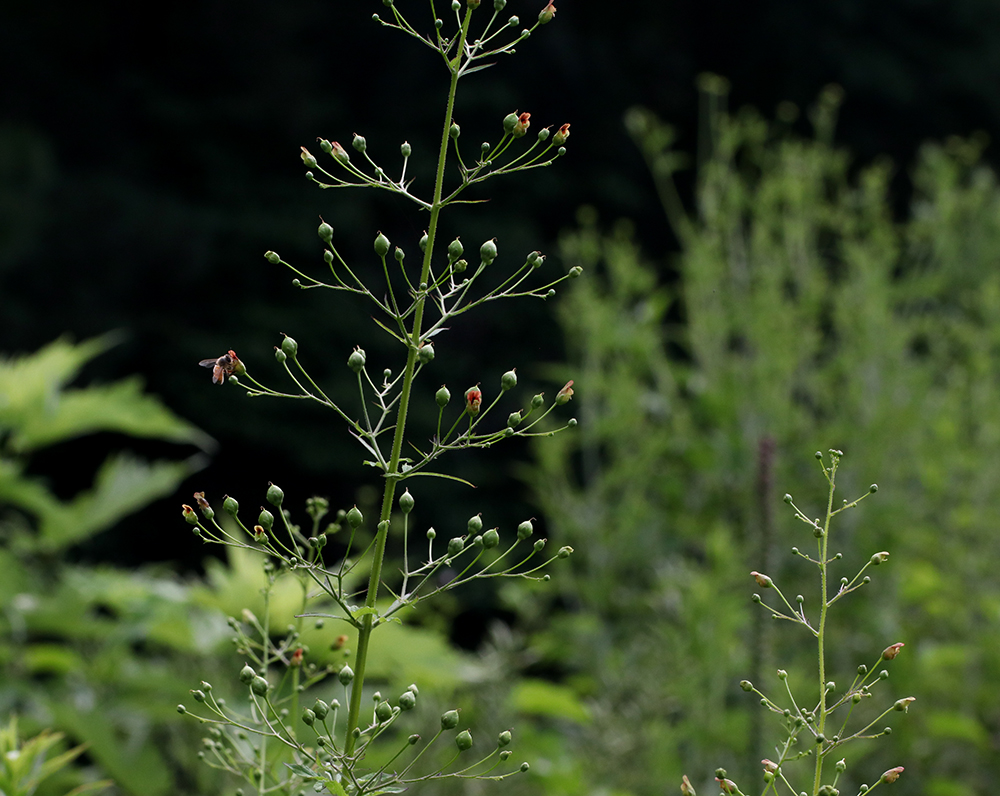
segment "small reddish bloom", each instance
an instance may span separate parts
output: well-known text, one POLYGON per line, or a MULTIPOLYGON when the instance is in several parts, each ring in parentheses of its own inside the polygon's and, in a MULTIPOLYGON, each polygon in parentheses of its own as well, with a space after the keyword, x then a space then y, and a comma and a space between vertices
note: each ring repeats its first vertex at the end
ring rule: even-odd
POLYGON ((564 123, 553 136, 553 143, 557 146, 563 145, 570 134, 570 123, 564 123))
POLYGON ((881 777, 880 781, 888 784, 896 781, 904 770, 903 766, 898 766, 884 772, 881 777))
POLYGON ((546 24, 552 20, 556 13, 557 9, 555 8, 553 0, 550 0, 546 6, 539 14, 538 19, 541 24, 546 24))
POLYGON ((750 574, 754 577, 757 584, 763 588, 769 588, 772 584, 772 579, 768 576, 753 570, 750 574))
POLYGON ((555 401, 556 405, 562 405, 568 403, 571 399, 574 393, 573 387, 574 381, 570 379, 557 394, 555 401))
POLYGON ((469 389, 465 394, 467 405, 466 410, 471 416, 475 417, 479 413, 482 400, 482 392, 477 386, 469 389))
POLYGON ((886 660, 890 660, 894 659, 905 644, 900 642, 887 647, 882 654, 882 659, 886 660))

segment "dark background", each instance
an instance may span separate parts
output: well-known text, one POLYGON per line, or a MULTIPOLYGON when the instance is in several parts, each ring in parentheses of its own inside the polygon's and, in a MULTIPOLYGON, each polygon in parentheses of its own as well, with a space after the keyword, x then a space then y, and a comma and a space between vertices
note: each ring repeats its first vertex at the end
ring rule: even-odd
MULTIPOLYGON (((270 248, 305 270, 321 268, 318 216, 334 225, 341 253, 374 266, 369 247, 379 228, 414 255, 423 220, 404 203, 363 192, 322 192, 303 179, 298 147, 321 136, 347 144, 355 131, 367 136, 370 152, 394 165, 402 139, 414 146, 415 190, 427 189, 444 94, 446 75, 427 47, 370 21, 381 2, 207 2, 163 7, 106 3, 6 4, 0 22, 0 351, 31 351, 65 332, 79 340, 114 329, 126 331, 126 341, 96 362, 85 378, 109 381, 138 371, 174 410, 210 433, 221 443, 211 466, 189 484, 216 497, 227 491, 255 506, 268 480, 284 484, 291 499, 325 493, 339 506, 372 498, 359 488, 358 452, 343 431, 311 406, 246 399, 238 389, 216 388, 196 362, 234 347, 261 381, 282 385, 270 352, 284 331, 295 336, 313 376, 336 392, 350 374, 343 365, 354 344, 364 344, 377 373, 385 355, 366 308, 334 295, 295 291, 287 274, 261 257, 270 248)), ((906 211, 907 167, 922 140, 1000 128, 1000 8, 978 0, 896 1, 620 3, 562 0, 556 19, 494 68, 465 81, 456 114, 472 157, 482 140, 495 140, 504 114, 527 109, 538 126, 573 123, 568 155, 556 167, 490 183, 491 204, 457 212, 443 231, 472 245, 496 235, 502 253, 555 252, 555 241, 581 204, 595 205, 602 218, 632 217, 648 253, 662 260, 667 278, 673 242, 640 155, 625 132, 621 117, 634 103, 648 106, 679 129, 682 148, 693 152, 698 138, 697 75, 710 71, 731 79, 730 106, 755 105, 769 116, 781 100, 807 107, 827 83, 840 83, 847 94, 836 138, 862 163, 885 153, 895 161, 898 208, 906 211)), ((445 380, 455 395, 480 380, 488 394, 504 370, 519 363, 559 361, 559 334, 544 307, 529 302, 481 313, 441 340, 424 399, 445 380)), ((126 561, 199 558, 185 534, 165 545, 161 531, 180 499, 151 506, 86 554, 126 561)), ((101 438, 52 450, 31 463, 67 495, 89 483, 95 466, 123 440, 101 438)), ((524 449, 513 447, 455 465, 483 489, 446 498, 455 517, 474 513, 494 482, 509 477, 524 449)), ((532 21, 543 3, 511 0, 505 12, 532 21)), ((518 371, 525 383, 552 390, 543 368, 518 371)), ((150 456, 184 453, 129 440, 128 446, 150 456)), ((531 507, 506 495, 505 503, 515 523, 531 507)), ((426 2, 400 2, 416 23, 426 14, 426 2)))

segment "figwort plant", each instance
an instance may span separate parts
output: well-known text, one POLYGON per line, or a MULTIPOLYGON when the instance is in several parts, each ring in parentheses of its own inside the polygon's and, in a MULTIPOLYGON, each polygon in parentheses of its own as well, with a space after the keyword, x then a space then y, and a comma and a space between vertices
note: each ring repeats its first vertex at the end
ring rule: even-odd
MULTIPOLYGON (((804 596, 798 595, 791 602, 771 577, 761 572, 750 572, 759 587, 775 593, 775 600, 767 601, 756 593, 752 601, 763 606, 776 619, 787 620, 802 627, 816 639, 818 667, 817 680, 812 687, 794 688, 786 670, 777 670, 780 696, 767 695, 748 680, 740 681, 741 689, 758 695, 763 707, 781 719, 785 737, 775 748, 776 760, 762 759, 764 787, 761 794, 775 793, 808 794, 814 796, 838 796, 837 782, 848 764, 841 755, 843 746, 852 740, 877 738, 891 733, 891 727, 880 725, 891 712, 907 712, 915 697, 899 698, 871 718, 857 720, 854 709, 873 696, 873 690, 889 676, 882 664, 897 657, 904 644, 894 643, 883 650, 872 665, 859 665, 849 687, 839 694, 836 682, 827 679, 828 614, 831 607, 849 594, 870 582, 869 568, 886 563, 890 553, 883 551, 873 554, 852 578, 842 577, 835 589, 831 589, 832 580, 831 565, 843 559, 840 553, 830 554, 829 538, 833 517, 855 507, 866 497, 878 491, 875 483, 859 498, 835 507, 836 476, 843 452, 830 449, 828 465, 821 451, 815 454, 828 485, 828 497, 824 519, 812 519, 797 506, 789 493, 784 496, 784 502, 792 508, 796 517, 809 527, 817 545, 815 558, 793 547, 792 553, 816 566, 819 572, 819 614, 811 617, 806 614, 804 596), (812 758, 809 788, 795 786, 786 768, 790 762, 812 758), (838 757, 832 768, 826 763, 838 757)), ((873 785, 860 785, 858 794, 867 794, 880 784, 895 782, 904 769, 899 765, 884 772, 873 785)), ((745 795, 724 769, 717 769, 716 778, 723 794, 745 795)), ((681 788, 683 796, 694 796, 694 789, 685 775, 681 788)))
MULTIPOLYGON (((398 734, 401 714, 415 706, 419 689, 413 684, 393 701, 368 691, 372 709, 363 712, 364 688, 372 634, 418 602, 475 579, 505 577, 545 579, 544 566, 573 552, 568 546, 546 557, 544 539, 532 541, 533 523, 526 519, 509 535, 484 527, 480 514, 442 544, 433 529, 427 530, 416 554, 410 517, 416 497, 401 485, 416 474, 462 480, 435 467, 449 450, 489 447, 507 438, 548 435, 576 424, 572 418, 558 427, 544 420, 574 394, 571 381, 549 398, 542 393, 518 401, 516 369, 504 373, 492 399, 478 384, 464 391, 456 406, 446 385, 425 394, 437 416, 436 433, 428 442, 406 435, 411 402, 421 400, 413 388, 423 368, 434 359, 434 340, 457 317, 489 301, 520 297, 549 299, 558 283, 580 275, 579 267, 554 278, 541 278, 545 257, 535 250, 496 277, 502 262, 495 239, 486 240, 469 261, 462 240, 440 241, 439 222, 444 209, 458 202, 466 189, 492 177, 547 166, 564 154, 570 124, 529 137, 530 113, 516 111, 497 121, 498 140, 463 153, 453 112, 459 80, 487 67, 553 18, 557 10, 550 1, 527 28, 515 16, 501 17, 506 1, 452 0, 445 9, 431 0, 428 34, 421 34, 391 0, 382 0, 390 16, 373 20, 437 52, 449 85, 431 195, 418 196, 407 176, 407 164, 416 154, 408 142, 400 146, 401 164, 393 168, 368 149, 365 137, 355 134, 349 147, 320 138, 318 155, 301 148, 307 178, 322 188, 375 188, 402 196, 427 216, 426 232, 412 245, 416 258, 378 231, 371 263, 348 262, 335 245, 334 228, 324 220, 317 232, 324 245, 325 275, 312 276, 269 250, 266 261, 290 268, 300 289, 324 288, 352 295, 375 309, 377 324, 400 346, 401 368, 370 373, 361 346, 347 356, 346 367, 357 377, 357 402, 350 406, 336 404, 307 372, 296 341, 286 335, 274 354, 295 387, 287 393, 257 382, 234 350, 200 364, 213 369, 213 382, 240 385, 249 395, 304 399, 322 404, 344 423, 384 482, 380 514, 372 524, 354 507, 323 528, 330 504, 320 497, 307 500, 307 529, 293 523, 282 489, 271 483, 265 495, 270 506, 249 522, 234 498, 226 496, 221 507, 231 519, 221 524, 202 492, 194 495, 200 512, 185 504, 182 514, 204 541, 257 551, 265 558, 265 605, 280 578, 300 580, 302 609, 279 641, 266 613, 229 619, 238 651, 247 661, 239 674, 248 700, 243 710, 234 710, 205 683, 191 692, 197 708, 177 708, 211 726, 202 758, 244 779, 259 793, 299 793, 303 787, 343 795, 396 792, 415 782, 451 777, 498 779, 528 768, 526 763, 508 770, 510 731, 502 731, 492 749, 464 763, 473 739, 456 710, 446 711, 430 740, 398 734), (307 616, 320 628, 327 617, 343 622, 357 638, 351 665, 315 665, 301 636, 307 616), (300 702, 304 688, 332 676, 343 686, 346 705, 317 699, 305 708, 300 702), (431 743, 451 737, 451 760, 428 773, 418 765, 431 743), (404 549, 400 578, 387 583, 382 573, 390 534, 404 549), (482 287, 488 271, 496 287, 482 287), (340 544, 327 545, 338 530, 340 544), (502 400, 511 403, 498 419, 502 400)), ((345 633, 333 645, 343 647, 349 638, 345 633)))

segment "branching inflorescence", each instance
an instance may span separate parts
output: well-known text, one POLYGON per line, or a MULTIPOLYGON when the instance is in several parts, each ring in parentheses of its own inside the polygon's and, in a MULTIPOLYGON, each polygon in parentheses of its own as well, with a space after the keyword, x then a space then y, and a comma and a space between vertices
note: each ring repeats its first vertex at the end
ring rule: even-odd
POLYGON ((397 735, 399 716, 415 706, 419 688, 413 684, 392 703, 376 691, 370 716, 362 707, 371 633, 421 601, 476 579, 517 577, 542 580, 547 565, 572 553, 568 546, 546 556, 544 539, 532 541, 533 522, 525 519, 506 542, 499 528, 484 529, 480 514, 442 545, 432 527, 416 545, 410 515, 416 500, 407 487, 397 499, 397 487, 414 476, 435 476, 468 483, 436 467, 443 454, 461 449, 487 448, 507 438, 550 435, 575 425, 575 419, 553 425, 549 414, 572 399, 572 380, 550 398, 538 393, 495 421, 503 397, 510 397, 518 382, 515 368, 505 372, 491 401, 478 384, 465 390, 461 405, 449 411, 452 395, 445 385, 436 391, 437 429, 429 441, 411 441, 406 433, 414 382, 434 356, 434 341, 454 319, 490 301, 515 298, 551 298, 560 282, 580 276, 580 268, 539 280, 546 257, 536 250, 504 273, 496 287, 484 288, 482 278, 500 258, 496 238, 483 242, 472 267, 459 237, 444 245, 439 242, 439 219, 446 206, 472 203, 462 194, 492 177, 548 166, 565 154, 570 125, 539 131, 528 144, 529 112, 513 112, 504 117, 498 142, 481 144, 474 159, 463 154, 453 109, 459 80, 487 67, 553 18, 557 9, 550 1, 527 28, 515 17, 501 18, 506 0, 492 0, 492 14, 477 0, 453 0, 441 15, 431 0, 431 34, 420 34, 391 0, 382 0, 392 18, 373 17, 378 24, 407 34, 438 53, 450 81, 432 194, 418 196, 406 171, 414 149, 406 142, 400 146, 402 164, 391 172, 370 154, 365 137, 354 134, 349 150, 336 141, 318 139, 319 157, 303 146, 301 154, 308 179, 322 188, 374 188, 402 196, 428 215, 415 268, 407 264, 407 252, 378 231, 372 264, 349 263, 334 243, 334 227, 322 219, 317 232, 324 245, 325 275, 314 275, 268 251, 266 261, 289 268, 299 289, 328 289, 355 295, 374 308, 377 326, 402 347, 406 360, 398 372, 371 373, 362 347, 348 354, 347 365, 357 381, 357 406, 337 404, 308 372, 299 355, 299 343, 287 334, 274 353, 294 388, 279 391, 256 380, 234 350, 200 363, 213 370, 213 381, 241 386, 249 396, 302 399, 322 404, 344 422, 384 481, 380 514, 372 530, 356 506, 323 527, 331 508, 324 498, 311 498, 305 508, 311 522, 304 528, 294 523, 281 488, 271 484, 256 522, 246 520, 234 498, 223 499, 224 523, 201 492, 182 514, 203 541, 259 553, 264 559, 265 608, 279 580, 293 577, 300 585, 301 609, 284 632, 271 626, 269 611, 229 619, 237 650, 246 662, 239 676, 249 701, 236 711, 205 682, 191 693, 199 709, 178 708, 209 726, 203 759, 244 779, 260 793, 298 793, 307 783, 316 791, 350 795, 395 792, 414 783, 446 777, 500 779, 528 768, 500 769, 510 756, 511 731, 500 732, 494 749, 470 764, 460 756, 474 744, 455 709, 446 712, 431 740, 397 735), (341 647, 356 633, 353 665, 315 664, 301 638, 306 619, 320 629, 330 619, 346 630, 333 644, 341 647), (319 699, 303 709, 299 699, 307 688, 335 676, 344 690, 344 703, 319 699), (453 735, 455 747, 451 760, 428 772, 418 765, 433 742, 453 735), (390 586, 382 576, 389 533, 403 543, 403 563, 390 586), (377 739, 398 747, 369 755, 377 739))
MULTIPOLYGON (((881 551, 871 556, 852 577, 842 577, 832 594, 830 586, 830 565, 842 560, 842 553, 829 553, 829 540, 832 521, 838 514, 856 507, 865 498, 877 492, 875 483, 858 499, 835 506, 836 477, 843 452, 830 449, 828 464, 821 451, 816 454, 829 490, 823 519, 812 519, 798 507, 789 493, 784 496, 784 502, 791 507, 796 518, 808 527, 816 541, 815 558, 794 547, 791 552, 816 567, 819 573, 820 605, 818 615, 810 617, 805 610, 805 598, 800 594, 791 602, 771 576, 755 571, 750 573, 760 588, 774 592, 778 601, 767 601, 758 594, 753 594, 753 601, 768 610, 774 619, 785 620, 801 626, 817 641, 817 679, 810 696, 804 697, 800 689, 797 695, 786 670, 777 670, 780 695, 767 695, 747 679, 740 682, 742 690, 756 694, 764 708, 779 718, 783 728, 784 738, 775 748, 776 760, 762 759, 764 786, 762 795, 788 793, 792 795, 807 793, 817 796, 838 796, 837 783, 847 766, 845 757, 835 762, 832 780, 824 783, 827 761, 842 754, 842 747, 850 741, 878 738, 891 732, 891 727, 881 726, 888 715, 894 712, 906 712, 914 697, 897 699, 874 717, 857 722, 854 709, 873 696, 873 689, 890 676, 880 665, 897 657, 904 645, 901 641, 885 648, 872 665, 860 664, 849 687, 840 693, 835 682, 827 679, 828 610, 839 600, 870 582, 869 569, 886 563, 890 553, 881 551), (810 789, 795 786, 785 774, 788 763, 804 758, 813 758, 810 789)), ((859 786, 858 795, 870 793, 878 784, 895 782, 904 769, 899 766, 884 772, 874 784, 859 786)), ((717 769, 716 778, 722 793, 743 796, 743 792, 723 769, 717 769)), ((685 796, 693 796, 695 790, 685 776, 680 789, 685 796)))

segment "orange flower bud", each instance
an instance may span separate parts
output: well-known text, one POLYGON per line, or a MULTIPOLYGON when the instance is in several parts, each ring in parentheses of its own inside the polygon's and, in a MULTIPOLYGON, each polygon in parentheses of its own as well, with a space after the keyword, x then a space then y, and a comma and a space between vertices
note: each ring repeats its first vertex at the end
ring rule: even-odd
POLYGON ((553 137, 553 145, 560 146, 565 143, 570 134, 569 127, 570 129, 570 122, 562 125, 553 137))

